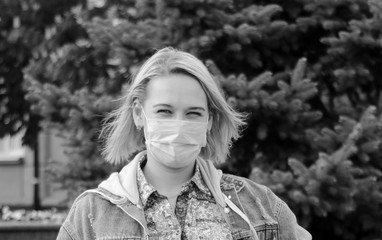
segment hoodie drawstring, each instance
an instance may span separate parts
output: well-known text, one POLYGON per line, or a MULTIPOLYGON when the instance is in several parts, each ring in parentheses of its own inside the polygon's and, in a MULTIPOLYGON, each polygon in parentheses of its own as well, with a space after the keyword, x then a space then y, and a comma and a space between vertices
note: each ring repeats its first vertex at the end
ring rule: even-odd
POLYGON ((225 201, 230 208, 234 211, 241 217, 246 221, 250 228, 250 229, 252 232, 255 240, 259 240, 258 236, 256 231, 252 225, 248 217, 225 195, 223 193, 225 201))

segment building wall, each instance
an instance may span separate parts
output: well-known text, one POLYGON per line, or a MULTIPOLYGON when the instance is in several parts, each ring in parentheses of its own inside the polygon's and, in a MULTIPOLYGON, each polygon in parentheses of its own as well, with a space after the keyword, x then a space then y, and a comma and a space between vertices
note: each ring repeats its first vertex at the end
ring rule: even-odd
POLYGON ((57 189, 57 184, 53 184, 49 179, 46 170, 50 161, 54 160, 63 163, 67 162, 63 147, 61 146, 63 142, 60 138, 48 131, 44 131, 39 136, 39 180, 35 179, 34 174, 34 153, 32 149, 21 146, 21 141, 22 133, 17 136, 0 139, 0 205, 21 206, 28 207, 33 205, 34 187, 34 183, 38 181, 40 188, 40 200, 42 206, 64 206, 63 201, 66 195, 66 191, 57 189))
POLYGON ((26 149, 23 157, 19 159, 9 159, 3 158, 0 162, 0 205, 19 205, 28 206, 33 203, 33 183, 34 179, 33 174, 33 153, 30 149, 26 149))
POLYGON ((46 171, 50 162, 54 161, 63 164, 67 163, 68 159, 64 153, 64 149, 63 145, 64 143, 63 139, 59 138, 54 131, 46 131, 39 136, 39 149, 40 171, 39 173, 40 177, 40 194, 41 204, 44 206, 56 206, 65 205, 64 201, 66 197, 66 191, 62 189, 59 189, 59 184, 51 182, 48 175, 46 171))

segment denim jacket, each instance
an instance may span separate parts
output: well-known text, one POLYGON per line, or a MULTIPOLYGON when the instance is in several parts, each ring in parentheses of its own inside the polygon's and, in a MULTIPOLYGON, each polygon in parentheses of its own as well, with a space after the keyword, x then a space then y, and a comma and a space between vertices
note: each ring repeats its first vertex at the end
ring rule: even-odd
MULTIPOLYGON (((136 179, 137 165, 140 159, 145 156, 146 152, 141 152, 127 165, 118 173, 113 173, 95 189, 86 191, 76 199, 66 219, 60 229, 57 239, 64 240, 68 239, 73 240, 101 239, 105 240, 140 239, 149 239, 146 221, 139 195, 136 179)), ((203 179, 210 190, 230 226, 233 239, 262 240, 308 240, 312 238, 310 234, 297 223, 295 216, 286 204, 266 187, 253 182, 247 179, 231 175, 223 174, 220 170, 216 169, 211 161, 200 159, 197 160, 203 179)))

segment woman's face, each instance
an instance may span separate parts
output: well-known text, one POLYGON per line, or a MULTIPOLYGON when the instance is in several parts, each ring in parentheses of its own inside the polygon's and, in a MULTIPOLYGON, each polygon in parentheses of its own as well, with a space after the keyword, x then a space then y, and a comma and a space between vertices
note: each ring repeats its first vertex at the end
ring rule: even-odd
POLYGON ((143 105, 147 118, 164 119, 174 119, 199 122, 204 122, 208 121, 209 114, 208 110, 207 97, 199 82, 195 79, 187 75, 181 74, 170 74, 170 75, 158 77, 150 80, 146 88, 146 97, 143 105))

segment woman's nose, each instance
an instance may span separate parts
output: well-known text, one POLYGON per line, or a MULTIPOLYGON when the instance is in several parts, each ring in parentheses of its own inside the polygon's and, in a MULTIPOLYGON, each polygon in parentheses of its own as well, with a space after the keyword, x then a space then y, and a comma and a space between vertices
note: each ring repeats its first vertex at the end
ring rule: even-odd
POLYGON ((182 113, 177 113, 176 112, 175 117, 174 119, 179 120, 185 120, 185 115, 182 113))

